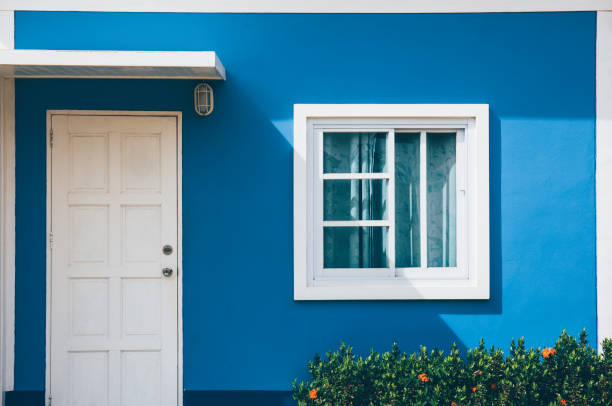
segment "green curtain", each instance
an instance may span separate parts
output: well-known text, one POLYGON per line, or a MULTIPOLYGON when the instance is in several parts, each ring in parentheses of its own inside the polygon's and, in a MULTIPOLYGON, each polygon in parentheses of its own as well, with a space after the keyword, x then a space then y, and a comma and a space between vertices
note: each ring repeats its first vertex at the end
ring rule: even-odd
MULTIPOLYGON (((324 230, 324 266, 328 268, 372 268, 387 267, 387 230, 380 227, 329 227, 324 230)), ((387 211, 388 180, 327 180, 324 185, 324 220, 380 220, 388 218, 387 211)), ((351 173, 373 173, 385 171, 386 160, 385 153, 386 133, 326 133, 324 137, 324 169, 328 172, 351 173)))
POLYGON ((427 240, 428 252, 428 267, 453 267, 457 266, 456 249, 456 210, 457 206, 456 197, 456 133, 427 133, 427 210, 428 232, 427 240))

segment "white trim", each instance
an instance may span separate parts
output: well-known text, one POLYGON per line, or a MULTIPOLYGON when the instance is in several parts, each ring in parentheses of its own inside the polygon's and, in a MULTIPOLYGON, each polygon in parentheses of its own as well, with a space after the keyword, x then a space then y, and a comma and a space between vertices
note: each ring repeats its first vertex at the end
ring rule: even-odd
MULTIPOLYGON (((387 157, 386 161, 387 173, 391 174, 387 186, 387 208, 389 223, 387 234, 388 241, 394 243, 387 245, 387 257, 389 269, 396 270, 395 248, 396 233, 395 218, 395 178, 396 174, 395 167, 395 129, 390 129, 387 136, 387 145, 386 149, 387 157)), ((399 276, 396 273, 395 276, 399 276)))
POLYGON ((14 11, 0 11, 0 49, 14 49, 14 11))
POLYGON ((22 50, 7 49, 0 51, 0 76, 13 77, 77 77, 100 78, 140 78, 201 79, 220 79, 225 80, 225 69, 217 55, 214 51, 92 51, 62 50, 22 50))
POLYGON ((116 11, 139 12, 278 12, 313 13, 317 12, 330 13, 342 12, 357 13, 365 12, 372 13, 436 13, 459 12, 512 12, 612 10, 611 0, 431 0, 427 1, 417 0, 331 0, 262 0, 255 2, 251 0, 194 0, 154 1, 118 0, 53 0, 3 0, 0 9, 5 10, 74 11, 116 11))
MULTIPOLYGON (((430 104, 413 105, 405 104, 295 104, 294 109, 294 300, 427 299, 489 299, 489 274, 489 116, 488 105, 430 104), (365 127, 365 119, 370 121, 370 128, 376 128, 383 121, 390 123, 388 128, 402 128, 401 122, 408 123, 405 128, 411 128, 412 119, 423 128, 423 118, 434 124, 435 128, 465 128, 467 141, 466 152, 469 157, 469 178, 465 180, 458 173, 458 181, 465 182, 471 186, 467 190, 469 227, 467 269, 467 278, 458 271, 455 279, 425 279, 423 275, 405 280, 388 280, 394 276, 387 270, 373 270, 377 280, 367 277, 355 277, 354 283, 315 280, 316 270, 322 268, 321 255, 314 256, 314 252, 320 252, 321 238, 313 238, 319 231, 314 226, 316 219, 323 220, 320 206, 314 203, 315 190, 322 189, 320 183, 311 178, 317 171, 322 174, 321 150, 316 148, 316 139, 322 137, 321 122, 327 122, 331 119, 346 119, 346 128, 353 128, 355 119, 365 127), (458 127, 456 121, 463 122, 458 127)), ((363 221, 364 225, 376 224, 385 225, 388 221, 363 221)), ((407 268, 400 273, 408 275, 418 274, 407 268)), ((343 222, 332 222, 338 225, 350 225, 355 223, 343 222)))
POLYGON ((52 166, 51 158, 52 154, 50 140, 50 135, 52 115, 53 111, 47 111, 46 120, 46 132, 45 136, 46 148, 46 227, 45 234, 46 256, 46 307, 45 330, 46 337, 45 366, 45 406, 51 406, 50 398, 51 394, 50 390, 51 386, 51 361, 50 357, 51 351, 51 335, 50 322, 52 313, 51 304, 51 294, 52 290, 51 281, 51 270, 52 266, 51 249, 49 238, 52 228, 51 224, 52 216, 52 194, 51 196, 52 185, 51 180, 52 174, 51 170, 52 166))
POLYGON ((14 346, 15 306, 15 98, 14 79, 0 79, 0 200, 0 343, 0 405, 2 405, 2 391, 12 390, 14 385, 14 346))
POLYGON ((183 257, 182 253, 183 251, 182 204, 182 112, 176 112, 177 122, 177 192, 178 196, 177 203, 177 244, 178 264, 177 268, 178 292, 177 301, 178 333, 177 337, 178 343, 178 383, 177 387, 178 393, 178 406, 183 405, 183 313, 183 257))
MULTIPOLYGON (((47 168, 46 172, 47 188, 46 218, 47 223, 46 236, 48 236, 51 230, 51 152, 50 139, 51 119, 53 115, 89 115, 112 116, 158 116, 175 117, 177 121, 177 190, 178 197, 177 202, 177 231, 178 235, 177 242, 178 265, 177 284, 177 311, 178 323, 177 327, 178 353, 178 362, 177 389, 178 405, 183 405, 183 312, 182 305, 183 299, 182 272, 183 268, 182 255, 183 248, 182 243, 182 111, 142 111, 90 110, 47 110, 46 138, 47 150, 47 168)), ((51 348, 51 337, 48 320, 51 316, 51 271, 51 264, 49 238, 45 238, 47 242, 46 265, 46 273, 47 277, 46 290, 46 353, 45 376, 45 405, 49 405, 50 371, 50 362, 49 355, 51 348)))
POLYGON ((597 238, 597 306, 598 341, 600 344, 604 337, 612 338, 612 191, 612 76, 609 72, 612 72, 612 12, 598 12, 597 17, 596 95, 597 124, 596 129, 596 216, 597 238))

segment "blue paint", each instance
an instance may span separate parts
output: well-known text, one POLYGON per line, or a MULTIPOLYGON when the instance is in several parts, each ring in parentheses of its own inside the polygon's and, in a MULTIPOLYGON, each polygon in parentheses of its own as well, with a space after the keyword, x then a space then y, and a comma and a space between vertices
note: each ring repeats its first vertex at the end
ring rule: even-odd
MULTIPOLYGON (((295 406, 295 402, 291 397, 291 392, 287 391, 250 391, 243 390, 239 391, 185 391, 183 394, 183 404, 186 406, 242 406, 246 405, 253 406, 295 406)), ((45 391, 11 391, 5 393, 4 401, 6 406, 44 406, 45 402, 45 391)))
POLYGON ((211 117, 199 118, 192 110, 193 81, 105 80, 17 80, 17 265, 15 389, 38 390, 44 389, 45 338, 45 109, 183 110, 184 355, 184 386, 187 391, 287 390, 293 377, 305 377, 305 363, 314 354, 336 346, 343 340, 356 346, 360 352, 388 349, 394 340, 410 352, 420 344, 447 348, 453 340, 465 349, 485 334, 489 343, 506 347, 511 337, 524 335, 532 345, 550 344, 564 327, 574 334, 583 327, 596 334, 595 241, 595 13, 570 13, 391 15, 243 14, 142 14, 17 12, 16 17, 16 48, 62 49, 217 50, 228 71, 227 83, 214 83, 216 107, 211 117), (294 302, 292 298, 292 107, 294 103, 490 103, 491 254, 492 298, 487 301, 339 302, 294 302))
POLYGON ((243 391, 184 391, 184 406, 216 406, 220 405, 229 406, 242 406, 246 405, 253 406, 295 406, 296 402, 291 397, 291 393, 287 391, 243 391))
POLYGON ((42 390, 39 391, 9 391, 4 393, 4 404, 7 406, 45 406, 45 392, 42 390))
MULTIPOLYGON (((290 391, 243 391, 184 391, 183 404, 186 406, 217 406, 221 405, 228 406, 295 406, 296 402, 292 400, 290 391)), ((5 393, 5 406, 45 406, 44 391, 11 391, 5 393)))

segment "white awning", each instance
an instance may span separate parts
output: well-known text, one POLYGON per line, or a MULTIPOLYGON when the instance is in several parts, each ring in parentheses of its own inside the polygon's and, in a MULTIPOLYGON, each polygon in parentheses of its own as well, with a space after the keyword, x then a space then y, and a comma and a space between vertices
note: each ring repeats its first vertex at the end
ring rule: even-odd
POLYGON ((214 51, 95 51, 49 50, 0 50, 0 77, 33 78, 148 78, 171 79, 208 79, 225 80, 225 69, 214 51))

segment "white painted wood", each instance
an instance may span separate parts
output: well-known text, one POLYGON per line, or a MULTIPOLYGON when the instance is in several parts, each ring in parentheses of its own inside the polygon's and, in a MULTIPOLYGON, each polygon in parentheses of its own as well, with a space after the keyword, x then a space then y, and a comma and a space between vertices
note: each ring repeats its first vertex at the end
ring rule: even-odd
POLYGON ((49 114, 53 132, 51 196, 51 231, 54 239, 51 253, 50 332, 47 393, 53 398, 53 405, 85 404, 176 405, 179 397, 178 384, 178 252, 177 117, 89 115, 49 114), (162 255, 161 248, 166 243, 175 247, 171 256, 162 255), (174 268, 173 276, 166 278, 161 275, 161 268, 167 266, 174 268))
POLYGON ((51 176, 52 172, 51 131, 51 120, 53 116, 53 112, 47 110, 46 135, 46 186, 46 234, 47 238, 46 249, 46 315, 45 319, 46 323, 46 354, 45 377, 45 406, 51 406, 51 326, 52 314, 51 310, 52 299, 51 295, 52 291, 52 254, 51 250, 52 244, 51 238, 52 232, 52 181, 51 176))
MULTIPOLYGON (((14 373, 14 347, 15 307, 15 130, 14 79, 0 79, 0 361, 0 392, 3 390, 8 391, 13 389, 14 373)), ((0 406, 3 404, 0 398, 0 406)))
POLYGON ((103 1, 93 0, 58 0, 51 2, 47 0, 4 0, 0 5, 0 9, 13 10, 93 11, 163 12, 330 12, 412 13, 439 12, 484 12, 561 11, 612 10, 612 4, 609 0, 432 0, 428 1, 414 0, 336 0, 332 2, 325 0, 298 1, 262 0, 255 2, 248 0, 182 0, 153 2, 110 0, 103 1))
MULTIPOLYGON (((489 299, 489 222, 488 105, 294 105, 294 298, 298 300, 371 299, 489 299), (351 222, 323 221, 321 204, 316 203, 322 199, 322 133, 334 122, 336 130, 358 128, 369 131, 373 128, 393 134, 395 130, 419 128, 451 129, 457 132, 458 168, 457 183, 458 221, 457 238, 462 240, 456 248, 462 252, 458 257, 458 268, 448 268, 449 274, 426 268, 426 261, 417 269, 379 270, 322 270, 322 225, 350 226, 359 225, 389 225, 389 221, 367 221, 351 222), (392 127, 381 126, 387 119, 392 127)), ((421 190, 426 186, 426 155, 425 142, 421 142, 421 190)), ((426 230, 422 234, 422 242, 426 241, 426 230)), ((426 138, 426 130, 421 132, 421 138, 426 138)), ((426 243, 422 254, 426 259, 426 243)))
POLYGON ((183 301, 183 274, 182 269, 183 259, 182 254, 183 250, 182 217, 182 112, 176 112, 177 124, 177 188, 178 198, 177 205, 178 225, 177 240, 178 268, 177 272, 178 286, 178 377, 178 406, 183 405, 184 386, 183 383, 183 309, 182 305, 183 301))
POLYGON ((409 117, 411 123, 413 116, 418 128, 434 128, 436 124, 435 118, 444 118, 444 122, 437 123, 439 128, 451 128, 460 124, 467 124, 470 118, 477 117, 483 119, 488 117, 488 104, 482 104, 294 104, 294 117, 300 118, 301 121, 308 118, 317 118, 317 123, 322 123, 326 128, 328 125, 325 120, 333 120, 337 118, 351 118, 351 128, 359 129, 357 123, 387 123, 392 126, 403 125, 407 128, 415 128, 405 119, 409 117))
POLYGON ((456 241, 458 278, 470 278, 470 264, 469 257, 470 243, 469 232, 470 228, 467 196, 468 192, 467 188, 468 164, 468 154, 466 148, 466 129, 457 131, 456 140, 456 204, 456 211, 457 215, 456 222, 456 241))
POLYGON ((598 341, 600 345, 604 337, 612 338, 612 208, 612 74, 612 12, 597 12, 597 46, 596 69, 596 93, 597 97, 596 106, 597 115, 596 136, 596 188, 597 256, 597 301, 598 341))
POLYGON ((14 11, 0 11, 0 50, 5 49, 14 49, 14 11))
POLYGON ((99 78, 159 78, 182 79, 218 79, 225 80, 225 69, 215 52, 209 51, 87 51, 65 50, 23 50, 0 50, 0 76, 11 77, 69 77, 78 78, 82 77, 99 78))

